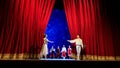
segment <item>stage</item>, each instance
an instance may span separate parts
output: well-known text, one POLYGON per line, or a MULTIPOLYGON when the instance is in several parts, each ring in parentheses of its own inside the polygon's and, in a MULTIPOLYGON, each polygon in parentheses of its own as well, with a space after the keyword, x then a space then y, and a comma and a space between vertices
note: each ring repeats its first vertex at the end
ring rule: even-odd
POLYGON ((53 58, 55 59, 49 58, 45 59, 43 58, 39 60, 43 60, 54 61, 75 61, 75 59, 65 59, 59 58, 61 59, 53 58))

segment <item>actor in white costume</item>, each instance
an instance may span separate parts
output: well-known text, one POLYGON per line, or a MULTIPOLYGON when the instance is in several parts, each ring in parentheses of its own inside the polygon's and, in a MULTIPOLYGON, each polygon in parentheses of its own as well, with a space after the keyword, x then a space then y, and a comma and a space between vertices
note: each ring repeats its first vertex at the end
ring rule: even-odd
POLYGON ((65 59, 67 50, 66 49, 65 45, 63 45, 62 50, 61 49, 63 59, 65 59))
POLYGON ((55 49, 52 45, 52 48, 50 50, 50 58, 55 58, 55 49))
POLYGON ((71 43, 75 43, 76 45, 77 56, 77 60, 80 60, 79 56, 80 58, 81 48, 83 48, 83 44, 82 40, 79 36, 78 34, 77 37, 77 38, 73 40, 66 40, 71 43))
POLYGON ((43 43, 42 49, 40 55, 41 53, 41 57, 44 56, 46 60, 48 53, 48 45, 47 47, 48 43, 48 42, 52 43, 54 42, 47 39, 47 35, 45 35, 43 39, 44 41, 44 45, 43 43))

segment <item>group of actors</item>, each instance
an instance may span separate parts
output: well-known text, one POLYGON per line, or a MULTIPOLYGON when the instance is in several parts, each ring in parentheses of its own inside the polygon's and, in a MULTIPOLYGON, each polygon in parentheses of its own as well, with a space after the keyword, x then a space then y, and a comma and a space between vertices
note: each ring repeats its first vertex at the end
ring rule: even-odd
MULTIPOLYGON (((82 40, 79 36, 78 34, 77 37, 78 38, 71 40, 66 40, 71 43, 75 43, 76 45, 77 59, 78 60, 80 60, 80 55, 81 51, 83 48, 83 44, 82 40)), ((43 39, 44 41, 43 46, 40 53, 40 57, 44 56, 46 60, 48 53, 48 42, 53 43, 54 43, 54 42, 47 39, 47 35, 45 34, 43 39)), ((67 50, 64 44, 61 51, 62 55, 62 56, 65 60, 67 50)), ((72 54, 72 50, 70 46, 69 47, 68 49, 71 49, 69 50, 68 51, 68 55, 70 58, 72 54)), ((53 53, 51 52, 54 52, 54 50, 53 45, 51 49, 53 50, 50 51, 51 53, 51 57, 53 53), (53 49, 52 49, 52 48, 53 48, 53 49)), ((60 51, 61 50, 57 51, 56 55, 59 56, 60 56, 60 51)), ((59 48, 59 47, 58 46, 58 48, 59 48)), ((58 49, 57 48, 57 50, 58 50, 58 49)))
POLYGON ((67 56, 69 59, 72 57, 72 49, 69 45, 68 50, 65 46, 64 44, 61 50, 60 49, 59 45, 56 50, 52 45, 52 48, 50 50, 50 55, 49 53, 50 58, 61 58, 61 56, 64 60, 67 56))

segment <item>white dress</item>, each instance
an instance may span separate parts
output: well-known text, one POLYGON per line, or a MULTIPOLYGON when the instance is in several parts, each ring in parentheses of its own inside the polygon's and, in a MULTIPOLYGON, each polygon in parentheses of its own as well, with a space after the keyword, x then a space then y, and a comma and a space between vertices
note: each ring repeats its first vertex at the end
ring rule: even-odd
POLYGON ((47 56, 48 52, 48 45, 47 47, 48 43, 48 39, 46 38, 42 39, 44 40, 44 43, 40 52, 40 58, 44 57, 42 56, 47 56))
POLYGON ((48 45, 47 47, 48 43, 48 42, 46 38, 44 38, 43 50, 42 53, 43 55, 47 55, 48 53, 48 45))

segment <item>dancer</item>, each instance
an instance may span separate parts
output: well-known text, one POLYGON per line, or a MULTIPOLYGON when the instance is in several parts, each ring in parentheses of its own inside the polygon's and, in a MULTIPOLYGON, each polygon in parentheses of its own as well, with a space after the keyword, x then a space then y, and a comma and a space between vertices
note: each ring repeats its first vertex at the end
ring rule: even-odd
POLYGON ((68 54, 69 60, 72 56, 72 47, 71 49, 70 44, 68 50, 68 54))
POLYGON ((66 40, 71 43, 75 43, 76 45, 77 56, 77 60, 80 60, 79 56, 80 58, 81 48, 83 48, 83 44, 82 40, 79 36, 78 34, 77 37, 77 38, 73 40, 66 40))
POLYGON ((55 49, 52 45, 52 48, 50 50, 50 58, 55 58, 55 49))
POLYGON ((58 45, 56 52, 56 58, 60 58, 60 47, 58 45))
POLYGON ((63 45, 62 49, 61 53, 62 51, 62 58, 65 59, 66 57, 66 53, 67 51, 65 45, 63 45))
POLYGON ((44 56, 46 60, 48 53, 48 42, 53 43, 54 43, 54 42, 47 39, 47 35, 45 34, 43 39, 44 41, 41 52, 42 56, 41 54, 42 58, 44 56))

